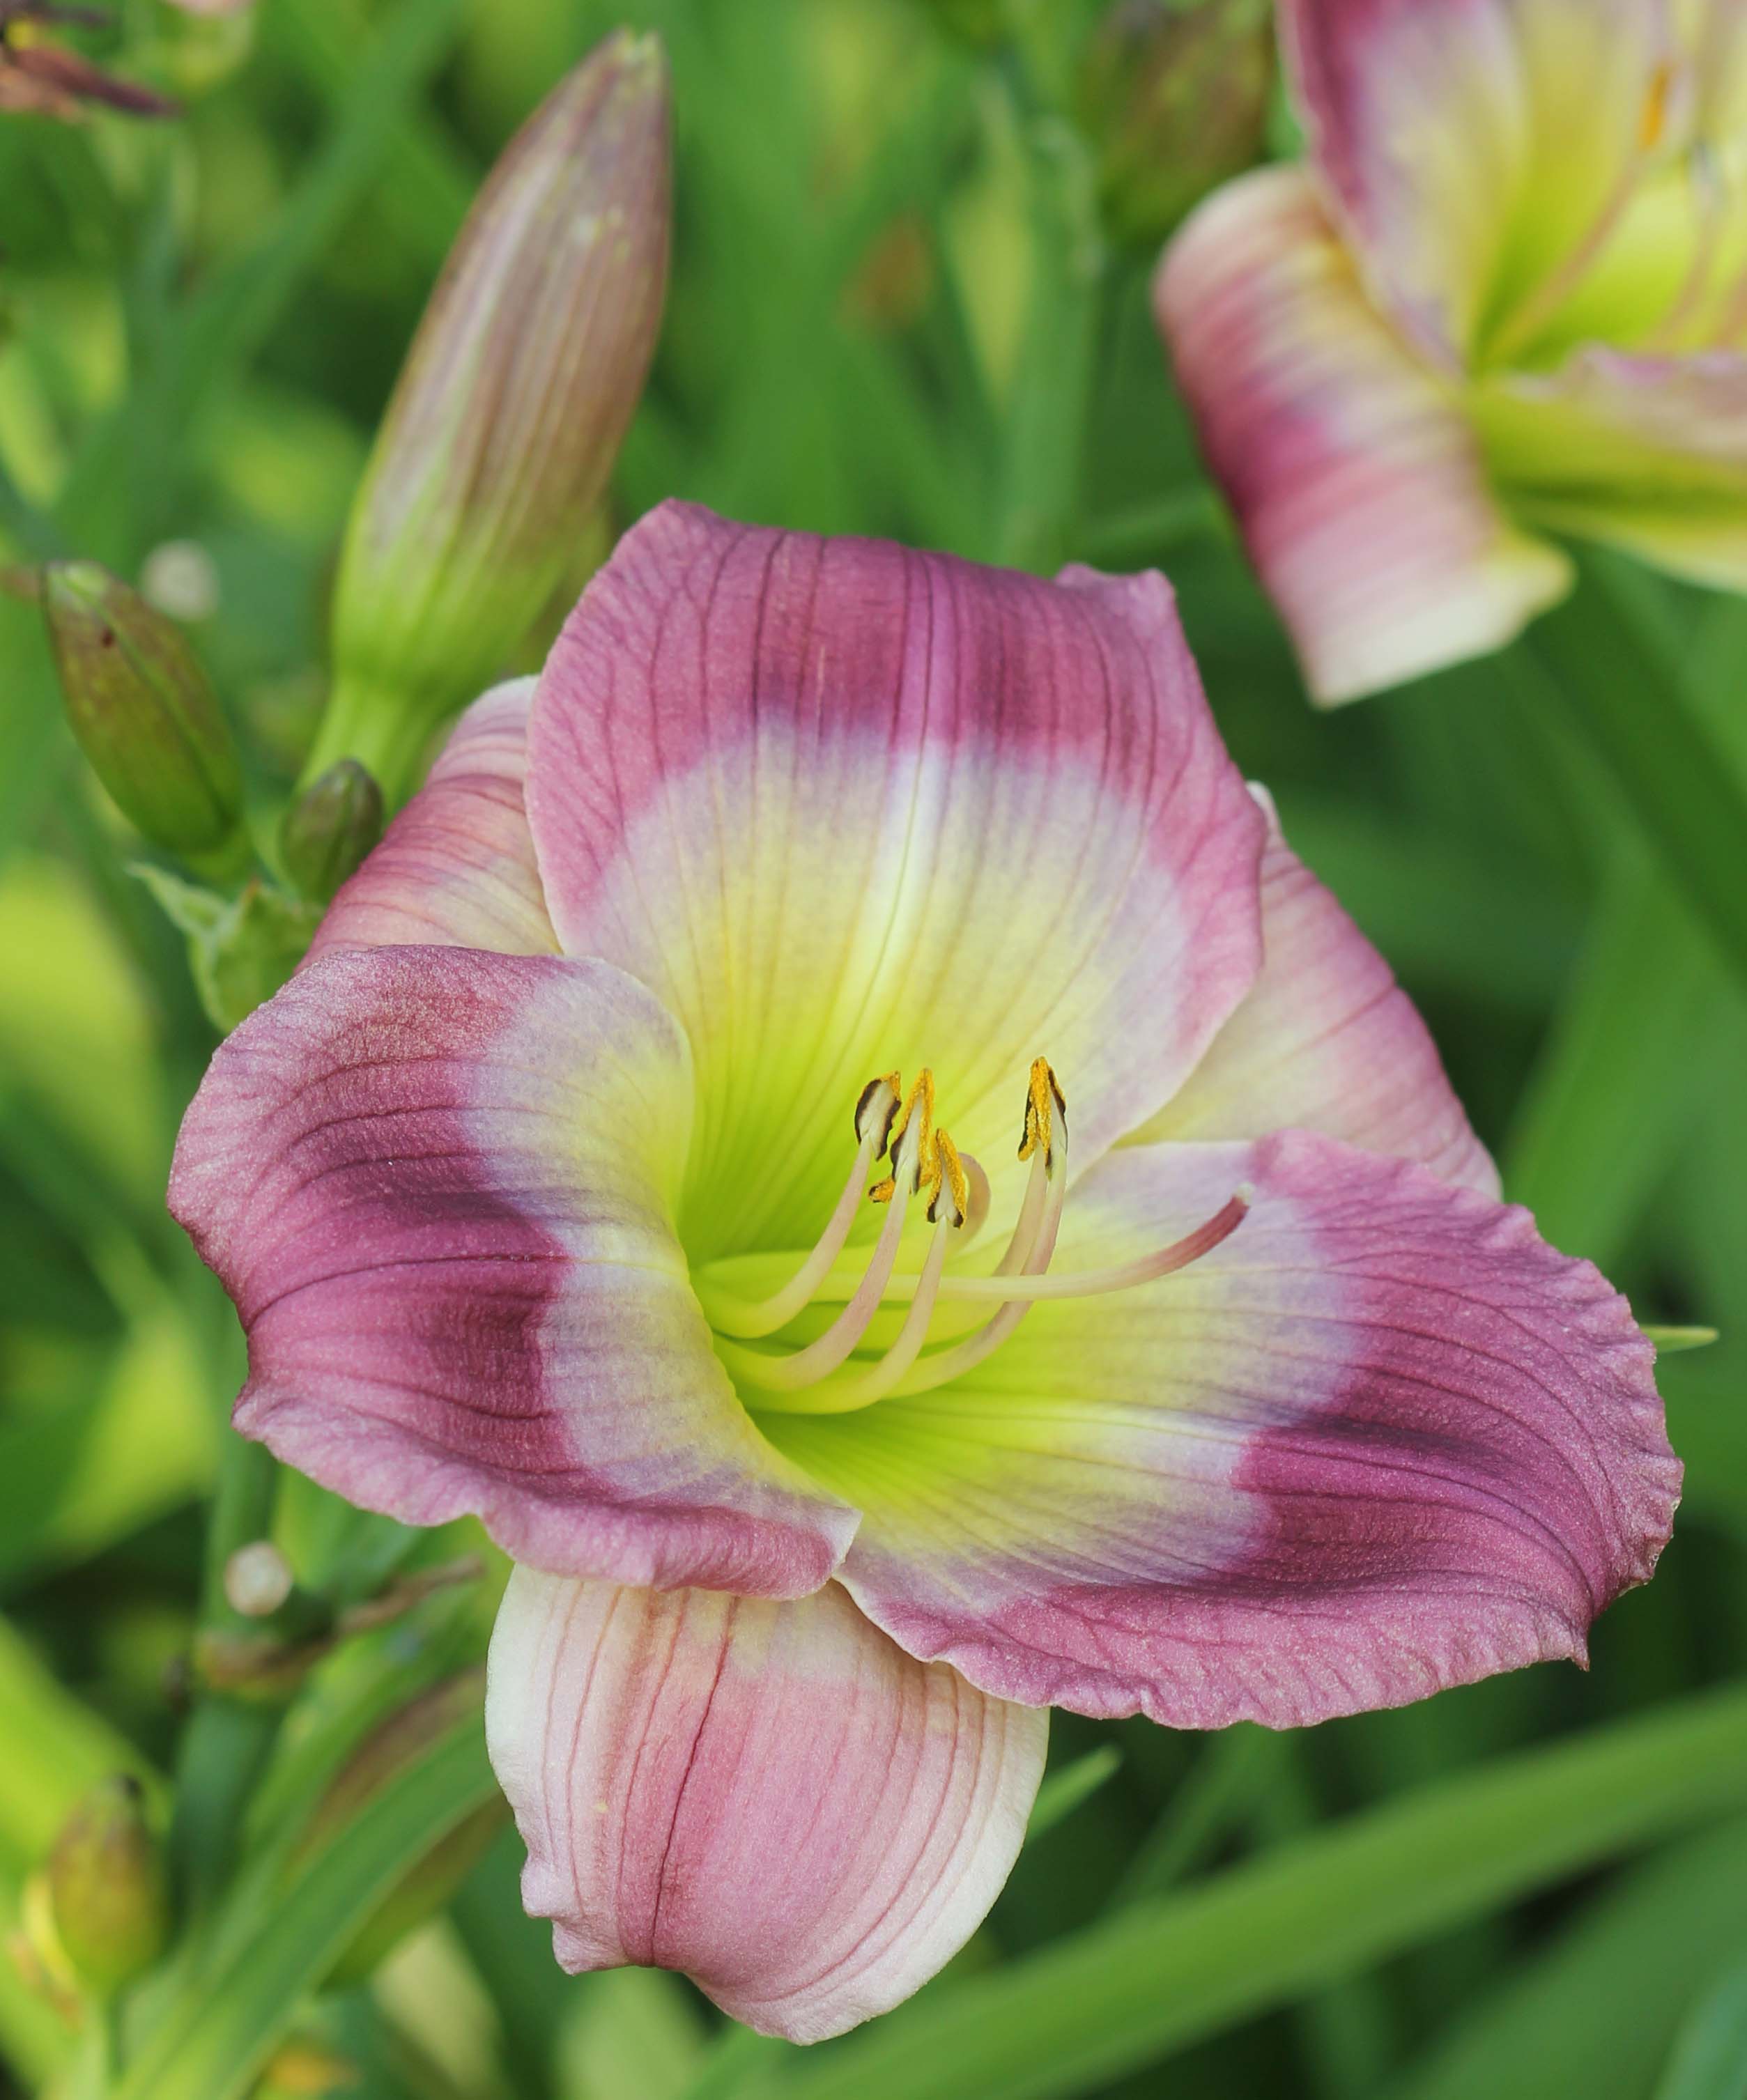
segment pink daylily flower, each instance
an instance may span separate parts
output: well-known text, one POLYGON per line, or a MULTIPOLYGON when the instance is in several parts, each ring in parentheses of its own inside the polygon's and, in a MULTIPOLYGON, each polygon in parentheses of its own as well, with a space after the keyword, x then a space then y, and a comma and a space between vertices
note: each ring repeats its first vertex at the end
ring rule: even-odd
POLYGON ((1383 963, 1291 851, 1222 748, 1162 579, 1067 571, 1052 584, 886 545, 748 528, 668 504, 630 532, 573 614, 540 677, 492 692, 464 717, 425 787, 334 903, 305 969, 221 1047, 181 1134, 171 1204, 238 1304, 251 1354, 237 1426, 352 1501, 421 1524, 475 1512, 516 1562, 492 1648, 487 1732, 530 1855, 523 1890, 570 1969, 642 1961, 683 1970, 739 2019, 803 2040, 833 2034, 899 2001, 964 1943, 1010 1871, 1043 1764, 1048 1706, 1207 1728, 1246 1717, 1281 1727, 1405 1700, 1544 1657, 1581 1657, 1594 1615, 1652 1569, 1679 1490, 1645 1342, 1619 1296, 1506 1206, 1422 1024, 1383 963))
POLYGON ((1253 560, 1294 638, 1313 697, 1338 703, 1502 645, 1570 587, 1571 563, 1544 531, 1597 539, 1697 582, 1747 589, 1747 7, 1740 0, 1280 0, 1286 70, 1310 143, 1308 165, 1262 169, 1215 192, 1168 246, 1156 280, 1156 310, 1212 470, 1233 505, 1253 560))

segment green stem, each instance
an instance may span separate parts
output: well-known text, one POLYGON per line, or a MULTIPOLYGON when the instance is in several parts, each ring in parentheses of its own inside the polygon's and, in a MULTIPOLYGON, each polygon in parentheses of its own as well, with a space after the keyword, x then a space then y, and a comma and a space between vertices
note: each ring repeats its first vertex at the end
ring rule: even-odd
POLYGON ((342 759, 354 758, 374 777, 390 812, 397 808, 417 784, 424 758, 436 730, 455 704, 433 705, 427 696, 370 684, 352 677, 337 680, 298 783, 299 792, 342 759))
MULTIPOLYGON (((274 1746, 283 1718, 280 1705, 245 1701, 218 1693, 201 1694, 179 1745, 170 1851, 185 1915, 193 1917, 206 1908, 227 1878, 249 1801, 274 1746)), ((224 1600, 223 1572, 229 1557, 240 1546, 270 1533, 277 1489, 278 1466, 265 1447, 232 1435, 226 1441, 207 1542, 202 1626, 209 1630, 244 1625, 224 1600)))

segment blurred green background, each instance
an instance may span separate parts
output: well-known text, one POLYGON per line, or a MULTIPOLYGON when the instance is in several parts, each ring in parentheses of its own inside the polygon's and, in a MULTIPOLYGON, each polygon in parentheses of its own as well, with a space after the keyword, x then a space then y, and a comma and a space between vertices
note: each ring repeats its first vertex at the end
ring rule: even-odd
MULTIPOLYGON (((1234 752, 1276 793, 1288 835, 1374 938, 1427 1016, 1479 1127, 1550 1239, 1604 1266, 1646 1321, 1712 1324, 1723 1339, 1661 1367, 1688 1495, 1659 1576, 1597 1627, 1591 1673, 1549 1667, 1291 1736, 1057 1722, 1051 1768, 1075 1774, 973 1945, 920 2001, 870 2032, 805 2055, 730 2034, 689 1987, 664 1974, 562 1979, 515 1902, 516 1846, 503 1833, 451 1904, 365 1983, 312 2000, 288 1984, 233 2058, 166 2100, 245 2091, 267 2047, 276 2093, 346 2076, 367 2100, 666 2100, 792 2091, 799 2100, 1117 2094, 1363 2100, 1714 2100, 1746 2093, 1747 1877, 1747 1010, 1741 985, 1586 738, 1572 673, 1633 686, 1650 737, 1661 708, 1701 722, 1747 785, 1747 607, 1595 562, 1556 655, 1530 637, 1507 654, 1332 716, 1317 716, 1198 464, 1147 311, 1153 245, 1129 245, 1099 202, 1096 145, 1072 121, 1090 3, 1010 7, 1008 40, 979 42, 982 9, 905 0, 273 0, 216 24, 130 0, 113 33, 83 39, 104 63, 187 96, 179 122, 0 117, 0 560, 95 554, 183 615, 239 725, 262 810, 283 799, 323 699, 325 601, 347 501, 423 300, 483 170, 559 73, 619 20, 660 29, 674 70, 677 222, 665 336, 613 485, 618 523, 676 493, 748 519, 891 536, 990 561, 1165 569, 1234 752)), ((137 848, 76 760, 33 607, 0 598, 0 1927, 82 1785, 120 1763, 156 1782, 177 1754, 176 1667, 194 1626, 222 1427, 239 1367, 230 1310, 161 1211, 175 1123, 212 1044, 177 939, 126 868, 137 848)), ((360 1684, 380 1708, 481 1650, 491 1581, 439 1596, 327 1666, 288 1738, 301 1751, 360 1684)), ((294 1489, 280 1526, 301 1573, 360 1587, 478 1542, 364 1535, 322 1494, 294 1489)), ((10 1965, 0 1965, 0 2092, 43 2093, 78 2075, 79 2039, 10 1965)))

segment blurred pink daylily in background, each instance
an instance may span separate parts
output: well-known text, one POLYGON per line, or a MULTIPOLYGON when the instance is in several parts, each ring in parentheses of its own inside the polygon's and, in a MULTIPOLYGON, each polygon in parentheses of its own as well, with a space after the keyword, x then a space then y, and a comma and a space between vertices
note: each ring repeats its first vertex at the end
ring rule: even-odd
POLYGON ((1605 540, 1687 579, 1747 589, 1747 0, 1280 0, 1282 41, 1310 159, 1244 175, 1205 202, 1167 249, 1156 284, 1158 313, 1212 470, 1233 504, 1255 563, 1291 633, 1314 696, 1338 703, 1502 645, 1570 586, 1570 562, 1540 529, 1605 540))
POLYGON ((1052 584, 883 544, 752 529, 668 504, 632 531, 575 611, 540 677, 492 691, 464 716, 425 787, 334 903, 306 968, 220 1048, 182 1132, 171 1203, 240 1308, 251 1356, 237 1426, 355 1502, 424 1524, 474 1511, 515 1560, 491 1652, 488 1738, 530 1854, 523 1892, 572 1970, 632 1961, 682 1969, 742 2021, 810 2040, 888 2009, 936 1971, 982 1919, 1013 1863, 1043 1763, 1048 1705, 1192 1727, 1311 1723, 1548 1657, 1581 1657, 1594 1615, 1653 1568, 1679 1488, 1644 1341, 1621 1298, 1505 1206, 1422 1023, 1378 955, 1293 854, 1222 748, 1162 579, 1067 571, 1052 584))

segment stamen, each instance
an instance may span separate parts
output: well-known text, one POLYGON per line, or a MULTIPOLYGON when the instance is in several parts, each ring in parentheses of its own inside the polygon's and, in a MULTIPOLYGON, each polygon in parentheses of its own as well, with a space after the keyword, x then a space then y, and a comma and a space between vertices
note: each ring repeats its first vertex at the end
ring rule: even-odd
POLYGON ((872 1405, 898 1389, 921 1352, 933 1317, 951 1237, 963 1224, 968 1184, 950 1136, 942 1128, 934 1135, 941 1187, 928 1212, 936 1228, 922 1271, 915 1279, 912 1303, 898 1336, 884 1357, 856 1376, 822 1379, 801 1392, 787 1389, 760 1403, 771 1411, 814 1414, 855 1411, 872 1405))
POLYGON ((1019 1156, 1031 1169, 1009 1243, 992 1274, 946 1277, 947 1252, 971 1238, 990 1212, 989 1181, 974 1158, 960 1154, 948 1131, 936 1126, 933 1076, 925 1068, 900 1106, 901 1082, 895 1072, 870 1083, 856 1105, 857 1156, 845 1188, 819 1242, 781 1290, 755 1304, 697 1280, 714 1330, 718 1355, 756 1408, 791 1413, 840 1413, 938 1388, 987 1359, 1011 1335, 1035 1303, 1122 1291, 1176 1273, 1222 1243, 1246 1216, 1254 1192, 1246 1185, 1200 1227, 1171 1244, 1122 1264, 1049 1276, 1067 1191, 1068 1123, 1064 1093, 1046 1061, 1037 1059, 1029 1077, 1019 1156), (893 1172, 866 1195, 889 1206, 865 1271, 856 1282, 835 1274, 869 1170, 882 1150, 889 1153, 893 1172), (743 1346, 770 1335, 810 1306, 840 1299, 841 1310, 815 1340, 787 1353, 743 1346), (951 1345, 924 1355, 929 1327, 939 1305, 948 1302, 992 1306, 986 1323, 951 1345), (894 1273, 911 1206, 924 1191, 933 1233, 920 1272, 894 1273), (893 1342, 877 1357, 845 1367, 882 1309, 909 1301, 893 1342))
POLYGON ((768 1335, 790 1322, 813 1300, 844 1246, 862 1199, 868 1172, 885 1149, 899 1103, 901 1077, 894 1072, 869 1082, 858 1101, 854 1120, 858 1144, 855 1160, 834 1211, 814 1248, 783 1288, 762 1301, 750 1305, 728 1301, 712 1309, 712 1323, 719 1332, 750 1340, 768 1335))
MULTIPOLYGON (((942 1301, 1003 1304, 1071 1299, 1126 1290, 1185 1268, 1222 1242, 1242 1222, 1254 1198, 1253 1187, 1242 1184, 1220 1209, 1180 1239, 1132 1261, 1101 1269, 1049 1273, 943 1278, 938 1295, 942 1301)), ((914 1293, 917 1278, 897 1275, 887 1289, 887 1300, 901 1300, 914 1293)))
POLYGON ((895 1266, 907 1212, 920 1185, 914 1133, 907 1131, 898 1142, 894 1155, 896 1193, 885 1217, 869 1267, 843 1311, 820 1337, 790 1355, 774 1355, 748 1349, 732 1340, 718 1340, 718 1351, 730 1370, 765 1392, 792 1392, 818 1382, 846 1361, 877 1312, 895 1266))

